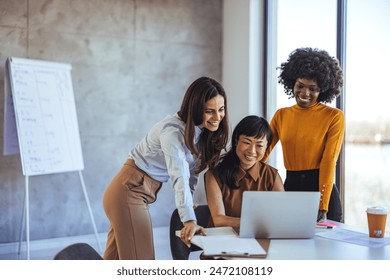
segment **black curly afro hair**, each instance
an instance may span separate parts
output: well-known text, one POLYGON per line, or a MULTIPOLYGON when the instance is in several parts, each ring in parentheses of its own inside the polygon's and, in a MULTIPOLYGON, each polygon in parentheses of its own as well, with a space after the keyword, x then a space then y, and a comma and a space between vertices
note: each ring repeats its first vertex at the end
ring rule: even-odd
POLYGON ((318 98, 318 102, 329 103, 333 101, 333 99, 340 95, 343 84, 343 74, 337 59, 330 56, 326 51, 313 48, 298 48, 290 54, 287 61, 283 63, 277 68, 281 71, 277 81, 284 86, 285 93, 291 97, 294 97, 293 89, 297 79, 302 78, 308 79, 316 81, 320 89, 320 93, 318 98))

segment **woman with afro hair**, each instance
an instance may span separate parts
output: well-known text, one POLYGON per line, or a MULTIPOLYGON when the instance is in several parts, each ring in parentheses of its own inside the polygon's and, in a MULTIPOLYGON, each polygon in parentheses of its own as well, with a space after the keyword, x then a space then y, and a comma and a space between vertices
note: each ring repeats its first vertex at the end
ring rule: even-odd
POLYGON ((286 191, 319 191, 321 196, 318 214, 317 222, 322 222, 328 219, 342 221, 342 208, 338 188, 334 184, 336 164, 343 141, 345 125, 343 112, 339 109, 324 105, 331 102, 340 95, 343 82, 343 74, 337 59, 330 56, 326 51, 310 48, 298 48, 289 55, 288 60, 279 67, 280 73, 278 82, 284 86, 285 93, 296 101, 295 105, 277 110, 270 123, 273 134, 273 140, 267 153, 263 159, 265 161, 277 142, 281 142, 283 153, 284 164, 287 171, 284 186, 286 191))

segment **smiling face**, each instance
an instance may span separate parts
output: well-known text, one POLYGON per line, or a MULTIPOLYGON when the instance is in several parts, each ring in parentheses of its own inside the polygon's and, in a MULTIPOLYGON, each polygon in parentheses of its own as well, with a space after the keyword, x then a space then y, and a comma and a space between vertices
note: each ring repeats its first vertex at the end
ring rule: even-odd
POLYGON ((263 158, 267 148, 267 140, 265 136, 259 138, 251 137, 253 136, 240 135, 236 147, 236 153, 240 161, 240 166, 246 171, 263 158))
POLYGON ((210 131, 214 131, 218 130, 219 125, 225 115, 225 100, 223 96, 218 94, 218 95, 208 100, 205 105, 203 116, 203 120, 199 128, 205 128, 209 130, 210 131))
POLYGON ((320 92, 320 88, 318 86, 316 81, 314 80, 307 79, 303 78, 298 78, 294 86, 294 93, 295 99, 298 105, 301 107, 305 108, 309 107, 317 102, 320 92))

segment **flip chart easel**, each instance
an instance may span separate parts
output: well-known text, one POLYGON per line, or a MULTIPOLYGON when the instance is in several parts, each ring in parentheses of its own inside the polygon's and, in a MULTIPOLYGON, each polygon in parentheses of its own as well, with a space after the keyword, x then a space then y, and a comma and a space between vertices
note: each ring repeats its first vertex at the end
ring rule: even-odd
POLYGON ((101 251, 95 220, 91 209, 87 192, 82 174, 84 167, 71 76, 71 64, 10 57, 6 60, 5 75, 5 129, 4 154, 11 154, 20 153, 23 173, 25 177, 25 193, 20 235, 19 254, 22 239, 23 225, 26 224, 27 259, 30 259, 29 194, 29 176, 42 175, 74 171, 78 171, 81 184, 99 249, 101 251))

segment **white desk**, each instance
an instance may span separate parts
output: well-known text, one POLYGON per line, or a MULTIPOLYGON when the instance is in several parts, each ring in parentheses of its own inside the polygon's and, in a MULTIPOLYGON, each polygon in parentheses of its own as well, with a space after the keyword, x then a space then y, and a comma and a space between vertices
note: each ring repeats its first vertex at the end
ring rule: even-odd
MULTIPOLYGON (((268 255, 264 260, 360 260, 390 260, 390 245, 378 248, 368 247, 330 239, 318 236, 316 236, 312 239, 272 239, 268 251, 268 255)), ((359 231, 367 234, 367 232, 339 223, 339 227, 359 231)), ((323 231, 329 229, 317 229, 317 231, 323 231)), ((388 233, 386 237, 390 237, 388 233)))

